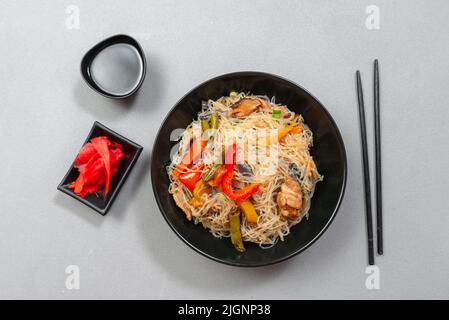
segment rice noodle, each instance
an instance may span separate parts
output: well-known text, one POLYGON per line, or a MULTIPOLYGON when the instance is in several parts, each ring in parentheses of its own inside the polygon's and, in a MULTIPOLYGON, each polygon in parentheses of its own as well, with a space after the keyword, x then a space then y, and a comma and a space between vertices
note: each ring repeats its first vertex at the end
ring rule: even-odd
POLYGON ((260 189, 253 195, 251 200, 259 217, 257 223, 249 223, 242 214, 241 231, 243 240, 257 243, 264 248, 273 246, 279 240, 283 240, 290 232, 290 228, 301 221, 308 213, 316 183, 324 178, 318 172, 309 150, 313 143, 313 136, 311 131, 303 121, 302 117, 288 110, 286 106, 276 105, 274 97, 250 96, 242 92, 236 95, 223 97, 215 101, 209 100, 206 107, 198 114, 198 120, 193 121, 182 135, 178 151, 173 157, 172 162, 167 168, 171 180, 169 191, 173 196, 176 203, 185 213, 188 219, 194 219, 195 223, 200 223, 216 237, 229 237, 229 214, 240 210, 236 203, 228 198, 222 193, 215 190, 210 194, 202 194, 201 205, 196 208, 189 203, 189 193, 186 187, 172 176, 172 171, 179 164, 196 132, 201 130, 200 119, 208 119, 212 113, 217 113, 219 117, 219 127, 209 141, 199 162, 209 166, 220 161, 223 152, 229 144, 235 142, 239 145, 247 146, 238 156, 251 168, 253 175, 247 176, 236 170, 234 180, 237 185, 242 185, 251 182, 260 184, 260 189), (301 188, 303 205, 297 218, 293 219, 286 219, 279 212, 276 196, 283 182, 288 176, 298 182, 301 188), (243 118, 232 117, 232 106, 244 97, 260 98, 267 102, 270 108, 258 110, 243 118), (303 129, 301 133, 289 133, 278 143, 271 143, 268 137, 273 138, 272 132, 283 129, 287 125, 302 125, 303 129), (272 110, 280 108, 285 111, 281 119, 274 119, 272 110), (272 134, 265 137, 256 136, 262 128, 272 134), (268 150, 270 156, 258 156, 257 150, 268 150))

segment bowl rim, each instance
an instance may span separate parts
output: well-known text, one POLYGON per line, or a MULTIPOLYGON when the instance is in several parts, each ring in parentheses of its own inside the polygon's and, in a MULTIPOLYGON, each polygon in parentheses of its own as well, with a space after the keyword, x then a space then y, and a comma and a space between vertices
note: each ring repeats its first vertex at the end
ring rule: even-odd
POLYGON ((201 255, 214 261, 227 265, 246 268, 267 266, 276 264, 287 260, 306 250, 320 238, 329 227, 335 218, 344 198, 347 180, 347 158, 345 145, 339 129, 335 121, 329 112, 321 102, 312 94, 302 86, 286 78, 270 73, 258 71, 238 71, 224 74, 213 77, 197 85, 191 89, 176 102, 166 115, 159 128, 156 134, 152 150, 151 161, 151 180, 153 192, 155 198, 160 212, 163 217, 174 233, 186 244, 192 249, 201 255), (316 236, 305 245, 289 254, 283 257, 267 262, 248 264, 235 261, 230 261, 218 258, 201 250, 192 244, 180 234, 171 221, 166 215, 162 205, 158 194, 153 186, 157 184, 153 164, 155 160, 156 148, 157 143, 161 136, 160 134, 162 129, 179 104, 193 92, 210 82, 218 80, 222 78, 239 77, 242 76, 260 76, 277 79, 291 84, 301 89, 319 104, 329 118, 336 131, 337 137, 341 145, 343 160, 343 178, 342 185, 336 206, 326 224, 316 236))

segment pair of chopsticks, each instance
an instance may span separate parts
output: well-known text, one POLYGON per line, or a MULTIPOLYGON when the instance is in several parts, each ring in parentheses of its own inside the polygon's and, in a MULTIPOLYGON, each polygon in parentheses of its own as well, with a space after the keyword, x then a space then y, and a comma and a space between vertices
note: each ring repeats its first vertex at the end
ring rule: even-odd
MULTIPOLYGON (((369 265, 374 265, 374 247, 371 199, 370 176, 366 129, 364 105, 363 92, 361 80, 360 71, 356 70, 356 76, 359 116, 362 148, 362 154, 364 178, 365 209, 366 214, 368 249, 368 259, 369 265)), ((379 88, 379 67, 377 58, 374 62, 374 101, 375 155, 376 189, 376 215, 377 237, 377 251, 379 255, 383 255, 383 241, 382 218, 382 197, 381 166, 381 153, 380 130, 379 88)))

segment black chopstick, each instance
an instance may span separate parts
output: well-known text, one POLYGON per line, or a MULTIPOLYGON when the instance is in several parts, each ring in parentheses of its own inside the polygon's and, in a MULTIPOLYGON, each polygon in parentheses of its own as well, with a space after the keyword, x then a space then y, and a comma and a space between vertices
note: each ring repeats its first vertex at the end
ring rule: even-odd
POLYGON ((360 128, 362 149, 363 168, 364 176, 365 207, 366 215, 367 230, 368 250, 368 259, 369 265, 374 265, 374 257, 373 234, 372 212, 371 205, 371 201, 370 180, 369 169, 368 154, 367 145, 366 128, 364 106, 363 93, 360 73, 357 69, 356 76, 357 90, 359 113, 360 128))
POLYGON ((374 110, 375 132, 375 158, 376 188, 376 215, 377 237, 377 251, 379 255, 383 255, 383 237, 382 214, 382 193, 381 160, 381 149, 380 126, 380 120, 379 97, 379 68, 378 61, 376 58, 374 61, 374 110))

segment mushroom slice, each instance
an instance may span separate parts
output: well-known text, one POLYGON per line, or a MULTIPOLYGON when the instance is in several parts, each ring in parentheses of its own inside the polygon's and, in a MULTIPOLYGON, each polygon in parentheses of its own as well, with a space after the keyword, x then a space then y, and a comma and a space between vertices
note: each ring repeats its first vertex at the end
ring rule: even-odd
POLYGON ((258 109, 261 105, 261 103, 259 99, 247 98, 243 98, 234 105, 232 112, 232 114, 236 116, 237 117, 245 117, 254 112, 258 110, 258 109))

